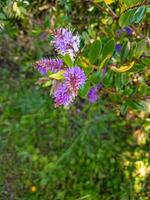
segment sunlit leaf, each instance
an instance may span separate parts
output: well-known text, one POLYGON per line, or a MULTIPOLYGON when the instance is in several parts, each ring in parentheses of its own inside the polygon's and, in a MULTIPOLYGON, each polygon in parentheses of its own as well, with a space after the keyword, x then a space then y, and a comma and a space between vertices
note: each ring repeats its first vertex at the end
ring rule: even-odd
POLYGON ((92 45, 91 45, 88 56, 89 60, 91 64, 94 64, 96 60, 97 60, 100 55, 101 49, 102 49, 102 45, 100 40, 95 41, 92 45))
POLYGON ((60 71, 49 76, 49 78, 55 79, 58 80, 63 79, 65 77, 63 75, 65 71, 63 70, 60 71))
POLYGON ((122 66, 118 68, 114 66, 111 67, 111 71, 112 70, 116 72, 121 72, 119 73, 125 72, 129 70, 133 67, 135 62, 134 61, 130 63, 130 64, 122 66))
POLYGON ((115 49, 115 43, 114 39, 109 39, 111 40, 108 40, 106 44, 105 44, 103 48, 102 53, 101 63, 99 68, 101 69, 104 65, 107 60, 112 57, 113 54, 115 49))

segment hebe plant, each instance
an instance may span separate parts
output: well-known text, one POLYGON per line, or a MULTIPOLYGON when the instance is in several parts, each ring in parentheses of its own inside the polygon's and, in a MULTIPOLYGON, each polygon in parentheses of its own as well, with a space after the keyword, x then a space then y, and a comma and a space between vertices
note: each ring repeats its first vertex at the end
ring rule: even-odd
POLYGON ((68 28, 59 28, 51 31, 52 38, 51 45, 53 45, 54 49, 57 53, 56 58, 45 58, 35 63, 35 67, 44 77, 37 82, 45 87, 50 85, 51 89, 51 94, 55 102, 55 106, 67 106, 71 104, 78 95, 82 98, 86 98, 93 104, 99 97, 104 95, 108 95, 111 101, 121 105, 121 111, 123 115, 126 112, 128 108, 132 108, 139 109, 143 108, 142 99, 143 101, 148 93, 149 82, 148 84, 150 60, 150 43, 149 32, 147 24, 149 18, 150 8, 148 1, 137 0, 132 1, 122 0, 121 2, 123 6, 116 14, 109 5, 115 1, 108 1, 96 0, 91 2, 98 8, 101 8, 101 2, 105 3, 104 11, 111 16, 114 21, 110 26, 112 33, 110 36, 99 36, 95 39, 89 40, 90 44, 84 45, 80 48, 81 39, 85 40, 68 28), (142 33, 144 28, 146 34, 142 33))

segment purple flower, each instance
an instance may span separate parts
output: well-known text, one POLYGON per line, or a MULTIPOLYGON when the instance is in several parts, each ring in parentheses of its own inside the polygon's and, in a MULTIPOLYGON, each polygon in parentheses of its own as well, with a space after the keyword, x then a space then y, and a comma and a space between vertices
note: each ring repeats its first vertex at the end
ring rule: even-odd
POLYGON ((97 101, 98 97, 98 88, 96 87, 92 87, 89 92, 88 95, 88 99, 90 103, 93 103, 97 101))
POLYGON ((116 44, 116 48, 115 46, 116 50, 116 52, 119 53, 121 52, 122 46, 121 44, 116 44))
POLYGON ((65 74, 64 72, 65 81, 66 85, 71 92, 72 92, 73 96, 76 96, 78 91, 84 84, 86 80, 86 77, 83 70, 80 67, 76 66, 75 67, 67 68, 65 74))
POLYGON ((125 27, 124 30, 125 31, 127 35, 132 35, 132 29, 129 27, 125 27))
POLYGON ((104 86, 100 83, 101 84, 96 85, 96 86, 91 88, 88 94, 88 99, 90 103, 95 103, 97 100, 99 96, 98 94, 100 89, 104 86))
POLYGON ((48 68, 51 72, 55 73, 61 70, 62 68, 63 70, 63 61, 60 59, 49 59, 49 63, 48 68))
POLYGON ((79 112, 80 114, 81 110, 79 108, 76 110, 78 114, 79 112))
POLYGON ((57 29, 54 33, 53 32, 54 38, 52 42, 54 45, 54 46, 59 53, 63 55, 68 54, 72 57, 70 58, 74 58, 75 54, 77 53, 79 49, 79 45, 80 41, 79 36, 73 36, 72 32, 67 29, 63 28, 59 28, 61 29, 57 29))
POLYGON ((131 28, 129 27, 125 27, 121 29, 116 31, 117 38, 118 37, 120 37, 122 33, 126 33, 128 35, 132 35, 132 33, 133 33, 131 28))
POLYGON ((47 73, 47 66, 49 62, 49 59, 44 59, 37 61, 34 65, 35 69, 36 67, 37 69, 40 73, 44 75, 45 74, 47 73))
POLYGON ((49 59, 45 58, 47 59, 43 59, 41 60, 36 62, 34 66, 35 66, 40 73, 44 75, 45 74, 46 74, 48 70, 49 70, 54 73, 55 73, 62 69, 63 67, 63 61, 59 59, 49 59))
POLYGON ((57 107, 62 105, 66 106, 70 104, 72 101, 74 97, 72 96, 71 92, 70 92, 65 84, 62 84, 58 86, 54 93, 55 102, 55 106, 57 107))

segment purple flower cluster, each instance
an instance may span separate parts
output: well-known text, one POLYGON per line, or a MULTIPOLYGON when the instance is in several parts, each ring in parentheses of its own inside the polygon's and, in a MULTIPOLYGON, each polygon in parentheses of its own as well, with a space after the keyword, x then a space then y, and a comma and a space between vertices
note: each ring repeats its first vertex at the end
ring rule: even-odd
POLYGON ((64 82, 57 88, 54 94, 55 102, 55 106, 57 107, 61 105, 62 105, 66 106, 70 104, 77 95, 78 91, 84 84, 86 80, 86 77, 83 71, 80 67, 76 66, 69 68, 67 68, 64 74, 64 78, 65 78, 64 82))
POLYGON ((44 75, 47 74, 48 71, 50 71, 54 73, 55 73, 61 70, 62 68, 63 70, 63 61, 60 59, 49 59, 45 58, 45 59, 40 60, 35 63, 34 67, 37 68, 37 69, 40 73, 44 75))
POLYGON ((116 32, 117 37, 121 37, 119 36, 123 33, 126 33, 128 35, 132 35, 133 33, 132 29, 129 27, 125 27, 121 29, 116 32))
MULTIPOLYGON (((42 75, 46 75, 48 71, 55 73, 59 72, 59 71, 63 70, 62 73, 64 72, 62 79, 58 80, 54 80, 52 83, 52 92, 54 99, 56 108, 57 107, 62 105, 66 106, 70 104, 78 94, 78 90, 83 86, 86 80, 86 77, 83 70, 78 66, 76 66, 69 68, 64 68, 62 59, 46 59, 48 58, 35 62, 34 66, 42 75)), ((69 54, 73 60, 76 53, 77 53, 79 49, 79 45, 80 39, 79 41, 79 36, 73 36, 72 32, 71 32, 67 29, 62 28, 64 29, 57 29, 53 34, 54 38, 52 42, 54 46, 61 55, 69 54)))
POLYGON ((74 58, 75 54, 78 52, 79 48, 80 39, 78 35, 76 35, 74 36, 71 31, 68 31, 70 30, 63 28, 59 28, 61 29, 57 29, 53 34, 54 36, 53 43, 55 48, 59 53, 63 55, 68 54, 72 57, 70 58, 74 58))

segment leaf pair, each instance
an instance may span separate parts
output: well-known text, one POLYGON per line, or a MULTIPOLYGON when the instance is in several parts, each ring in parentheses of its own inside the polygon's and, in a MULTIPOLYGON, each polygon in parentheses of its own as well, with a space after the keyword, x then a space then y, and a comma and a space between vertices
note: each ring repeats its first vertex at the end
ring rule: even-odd
POLYGON ((101 69, 104 65, 107 60, 111 58, 114 52, 115 48, 115 43, 114 39, 112 39, 108 40, 104 45, 102 48, 102 42, 99 40, 96 41, 91 45, 88 56, 90 63, 93 64, 99 59, 100 59, 100 64, 99 69, 101 69))

